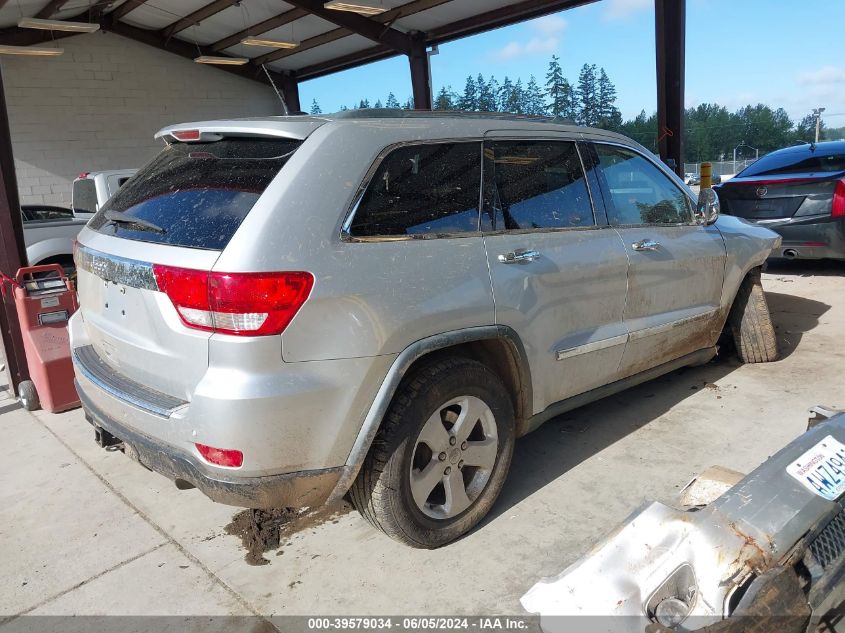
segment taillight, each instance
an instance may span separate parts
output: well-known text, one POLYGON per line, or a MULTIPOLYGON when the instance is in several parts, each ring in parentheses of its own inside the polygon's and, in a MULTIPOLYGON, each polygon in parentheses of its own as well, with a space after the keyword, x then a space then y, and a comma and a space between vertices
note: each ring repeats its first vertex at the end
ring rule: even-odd
POLYGON ((201 138, 201 134, 199 129, 195 129, 193 130, 176 130, 170 133, 173 137, 180 141, 186 142, 193 141, 199 141, 201 138))
POLYGON ((845 178, 844 178, 837 181, 834 192, 831 214, 832 217, 845 217, 845 178))
POLYGON ((307 299, 314 284, 313 274, 306 272, 237 273, 212 272, 166 266, 155 264, 153 268, 159 290, 167 294, 185 325, 192 328, 220 333, 245 336, 260 336, 281 334, 307 299))
POLYGON ((232 449, 221 449, 197 443, 195 445, 198 451, 206 461, 212 464, 228 467, 240 467, 243 463, 243 454, 241 451, 232 449))

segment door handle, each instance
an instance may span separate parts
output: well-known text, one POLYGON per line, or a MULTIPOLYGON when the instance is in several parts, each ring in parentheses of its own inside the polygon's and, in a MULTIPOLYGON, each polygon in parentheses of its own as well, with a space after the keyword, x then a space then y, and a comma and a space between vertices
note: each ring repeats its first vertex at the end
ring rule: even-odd
POLYGON ((518 250, 498 255, 498 261, 505 264, 525 262, 532 261, 540 257, 540 252, 533 250, 516 249, 518 250))
POLYGON ((660 245, 659 243, 650 239, 645 239, 638 242, 635 242, 631 245, 634 251, 655 251, 659 249, 660 245))

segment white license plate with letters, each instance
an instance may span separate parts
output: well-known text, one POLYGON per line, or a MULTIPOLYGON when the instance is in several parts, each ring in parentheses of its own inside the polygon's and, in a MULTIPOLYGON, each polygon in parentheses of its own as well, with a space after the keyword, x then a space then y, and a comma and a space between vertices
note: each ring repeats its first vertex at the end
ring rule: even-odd
POLYGON ((829 435, 822 440, 791 463, 786 469, 788 473, 800 482, 810 491, 830 501, 834 501, 845 492, 845 446, 829 435))

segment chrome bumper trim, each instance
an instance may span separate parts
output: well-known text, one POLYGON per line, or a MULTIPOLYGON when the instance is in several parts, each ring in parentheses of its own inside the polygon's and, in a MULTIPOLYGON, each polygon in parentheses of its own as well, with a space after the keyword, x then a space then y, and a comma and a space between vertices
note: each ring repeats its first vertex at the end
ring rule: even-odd
POLYGON ((74 366, 79 372, 83 376, 99 388, 114 397, 144 411, 163 418, 169 418, 175 410, 189 403, 166 394, 151 389, 117 373, 98 356, 92 345, 89 345, 73 349, 72 354, 74 366))

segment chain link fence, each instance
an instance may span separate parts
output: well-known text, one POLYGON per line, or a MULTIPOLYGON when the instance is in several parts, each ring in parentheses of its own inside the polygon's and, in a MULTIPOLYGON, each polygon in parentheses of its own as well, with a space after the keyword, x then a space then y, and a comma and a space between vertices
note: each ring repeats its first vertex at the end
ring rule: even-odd
MULTIPOLYGON (((748 160, 726 161, 711 161, 713 175, 725 176, 728 175, 734 175, 755 161, 755 159, 746 159, 748 160)), ((699 175, 700 171, 700 163, 684 163, 684 173, 691 174, 699 175)))

